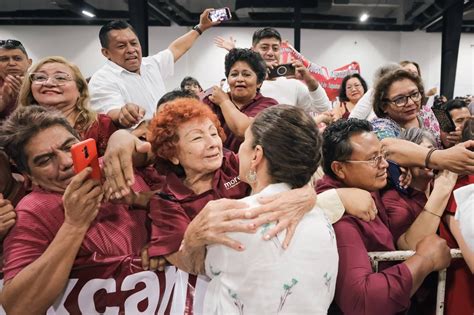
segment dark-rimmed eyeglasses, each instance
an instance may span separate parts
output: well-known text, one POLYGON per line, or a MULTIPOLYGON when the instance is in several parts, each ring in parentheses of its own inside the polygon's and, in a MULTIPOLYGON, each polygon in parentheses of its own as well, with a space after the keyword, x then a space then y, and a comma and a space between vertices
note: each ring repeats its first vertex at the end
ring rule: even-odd
POLYGON ((7 46, 18 47, 23 46, 21 42, 17 40, 12 39, 8 39, 6 40, 0 40, 0 47, 7 46))
POLYGON ((366 163, 370 165, 371 167, 376 168, 380 167, 381 164, 384 159, 386 161, 388 157, 388 153, 386 152, 381 152, 380 154, 368 160, 351 160, 341 161, 339 162, 346 163, 366 163))
POLYGON ((55 85, 64 85, 68 82, 73 80, 72 76, 66 73, 56 73, 50 76, 44 73, 31 73, 29 77, 32 83, 35 84, 44 84, 49 81, 50 82, 55 85))
POLYGON ((407 105, 409 97, 413 102, 419 102, 422 98, 421 92, 417 91, 413 93, 412 94, 403 96, 399 96, 394 99, 390 100, 391 99, 386 99, 388 102, 393 104, 398 107, 403 107, 407 105))

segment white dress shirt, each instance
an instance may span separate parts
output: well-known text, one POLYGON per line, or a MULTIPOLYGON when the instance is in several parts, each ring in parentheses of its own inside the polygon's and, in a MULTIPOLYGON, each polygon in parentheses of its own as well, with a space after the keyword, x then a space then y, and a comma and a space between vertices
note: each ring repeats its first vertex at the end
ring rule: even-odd
POLYGON ((273 98, 280 104, 293 105, 301 108, 307 112, 320 113, 331 109, 331 104, 324 89, 319 85, 316 90, 310 92, 307 86, 297 79, 289 79, 285 77, 280 77, 274 80, 264 80, 260 91, 263 96, 273 98))
POLYGON ((130 72, 109 60, 92 76, 89 84, 89 88, 91 96, 91 105, 93 109, 100 113, 106 113, 114 109, 119 109, 127 103, 133 103, 138 105, 147 110, 143 119, 151 119, 155 111, 158 101, 166 92, 164 80, 173 75, 174 69, 174 56, 170 50, 166 49, 152 56, 146 57, 142 59, 140 70, 140 74, 130 72))

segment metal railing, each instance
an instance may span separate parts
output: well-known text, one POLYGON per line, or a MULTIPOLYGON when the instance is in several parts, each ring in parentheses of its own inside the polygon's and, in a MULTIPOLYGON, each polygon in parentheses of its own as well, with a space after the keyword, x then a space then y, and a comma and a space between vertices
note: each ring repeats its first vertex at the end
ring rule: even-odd
MULTIPOLYGON (((404 261, 415 254, 416 251, 408 250, 406 251, 396 251, 374 252, 368 252, 369 256, 373 270, 376 272, 378 272, 379 261, 404 261)), ((444 313, 445 288, 446 284, 446 269, 438 271, 437 301, 436 304, 436 315, 443 315, 444 313)), ((451 249, 450 252, 452 258, 461 258, 463 257, 460 249, 451 249)))

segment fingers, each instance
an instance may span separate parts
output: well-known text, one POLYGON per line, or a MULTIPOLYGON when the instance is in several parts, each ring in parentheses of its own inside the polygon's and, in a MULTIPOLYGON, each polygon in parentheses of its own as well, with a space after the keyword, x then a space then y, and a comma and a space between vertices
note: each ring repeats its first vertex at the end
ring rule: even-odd
POLYGON ((151 271, 156 271, 158 267, 158 262, 159 258, 158 257, 154 257, 150 259, 149 267, 151 271))
POLYGON ((150 261, 148 253, 148 246, 146 246, 141 250, 140 257, 141 255, 142 265, 143 270, 149 270, 150 265, 150 261))
POLYGON ((133 176, 133 169, 130 156, 120 154, 111 158, 107 159, 106 166, 104 169, 108 190, 106 192, 107 199, 112 198, 120 199, 122 197, 128 194, 130 191, 128 188, 126 183, 132 181, 126 176, 133 176), (128 175, 124 175, 126 171, 128 175), (126 170, 123 168, 126 167, 126 170))
POLYGON ((0 217, 0 222, 4 223, 13 220, 13 223, 16 217, 16 212, 15 212, 12 207, 11 210, 9 212, 1 214, 0 217))
POLYGON ((255 226, 251 223, 244 223, 240 221, 230 221, 219 224, 219 226, 215 228, 215 232, 219 234, 221 233, 238 232, 248 233, 251 234, 256 232, 256 230, 255 226))
POLYGON ((163 257, 159 257, 158 260, 158 265, 157 270, 160 271, 164 271, 167 263, 167 260, 163 257))
POLYGON ((377 215, 378 210, 377 209, 375 206, 373 209, 369 211, 369 221, 371 221, 375 219, 377 215))
POLYGON ((400 166, 401 174, 399 177, 399 181, 401 186, 406 189, 409 185, 411 183, 412 177, 411 171, 408 169, 400 166))
POLYGON ((17 94, 19 92, 22 82, 23 78, 21 76, 17 76, 9 75, 5 78, 5 81, 9 83, 11 88, 13 92, 14 90, 17 94))
MULTIPOLYGON (((287 249, 294 234, 296 230, 296 227, 297 223, 295 224, 291 224, 287 227, 285 239, 284 239, 282 247, 285 249, 287 249)), ((269 233, 269 234, 272 233, 273 228, 269 233)), ((276 232, 275 236, 277 234, 276 232)))
POLYGON ((11 227, 15 224, 16 220, 14 219, 10 219, 6 221, 1 221, 0 224, 0 235, 2 235, 6 234, 11 227))
POLYGON ((257 228, 265 224, 266 224, 277 221, 282 215, 281 213, 273 212, 267 212, 269 213, 265 213, 258 215, 258 217, 252 220, 249 224, 257 228))
POLYGON ((121 124, 126 127, 130 127, 134 125, 139 121, 137 117, 138 117, 138 109, 136 112, 132 109, 134 108, 129 108, 127 104, 121 108, 119 118, 120 125, 121 124))
POLYGON ((264 196, 258 197, 258 202, 261 204, 267 204, 277 199, 281 196, 281 193, 280 193, 269 196, 264 196))
POLYGON ((241 243, 237 241, 226 236, 222 236, 215 239, 214 243, 218 243, 226 246, 238 251, 241 251, 245 250, 245 246, 241 243))
POLYGON ((74 176, 70 183, 69 184, 66 189, 65 194, 69 191, 75 191, 79 189, 87 179, 88 177, 92 172, 92 168, 90 167, 86 167, 86 168, 74 176))
POLYGON ((140 121, 144 116, 146 112, 146 110, 144 108, 140 107, 138 107, 138 117, 140 121))

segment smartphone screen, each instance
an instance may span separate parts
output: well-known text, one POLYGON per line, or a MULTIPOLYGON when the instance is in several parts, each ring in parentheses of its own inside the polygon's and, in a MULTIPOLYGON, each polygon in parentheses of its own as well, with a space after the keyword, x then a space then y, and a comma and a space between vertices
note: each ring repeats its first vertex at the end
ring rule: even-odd
POLYGON ((96 143, 94 139, 88 139, 71 146, 71 152, 72 158, 76 174, 80 172, 87 167, 91 167, 92 169, 91 178, 100 181, 101 175, 98 158, 96 143))
POLYGON ((269 78, 273 78, 287 76, 295 75, 295 67, 291 64, 282 64, 280 65, 279 65, 270 70, 269 75, 268 73, 269 78))
POLYGON ((209 17, 212 22, 230 20, 232 16, 231 15, 230 9, 227 7, 223 8, 219 8, 221 9, 212 10, 209 14, 209 17))

